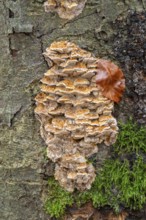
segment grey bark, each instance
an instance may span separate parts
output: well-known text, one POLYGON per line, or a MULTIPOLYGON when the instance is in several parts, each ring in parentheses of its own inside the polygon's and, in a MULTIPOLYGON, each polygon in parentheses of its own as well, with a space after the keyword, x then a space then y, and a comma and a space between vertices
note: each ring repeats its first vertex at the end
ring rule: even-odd
POLYGON ((47 169, 41 164, 45 164, 45 145, 39 134, 39 125, 34 116, 34 98, 39 90, 39 80, 48 67, 46 62, 42 54, 45 49, 52 42, 56 40, 66 40, 73 41, 81 47, 93 53, 97 56, 115 61, 125 72, 127 88, 121 104, 115 106, 115 116, 119 119, 126 120, 129 116, 133 116, 141 124, 146 124, 146 76, 144 72, 144 64, 146 44, 144 43, 146 34, 145 24, 146 20, 145 11, 146 5, 145 1, 135 0, 88 0, 82 14, 70 21, 60 19, 57 14, 52 13, 48 14, 44 12, 43 5, 44 0, 0 0, 0 33, 1 37, 0 50, 0 90, 1 94, 0 99, 0 172, 0 220, 45 220, 50 218, 44 213, 43 206, 45 183, 42 177, 43 173, 52 174, 52 164, 48 165, 47 169))

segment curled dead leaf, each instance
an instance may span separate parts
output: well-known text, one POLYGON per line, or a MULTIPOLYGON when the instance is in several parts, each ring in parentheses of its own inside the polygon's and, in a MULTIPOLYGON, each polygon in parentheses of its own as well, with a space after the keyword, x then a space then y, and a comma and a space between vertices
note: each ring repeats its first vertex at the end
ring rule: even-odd
POLYGON ((69 212, 68 213, 64 218, 64 220, 126 220, 126 218, 128 215, 128 213, 124 211, 117 215, 112 212, 114 211, 105 210, 104 212, 103 210, 101 211, 93 207, 92 203, 90 202, 87 203, 81 207, 80 208, 74 207, 69 208, 69 212))
POLYGON ((125 81, 123 73, 121 69, 116 65, 112 62, 107 60, 102 59, 98 59, 97 64, 97 69, 96 82, 102 89, 103 95, 113 101, 118 103, 120 100, 124 91, 125 87, 125 81))

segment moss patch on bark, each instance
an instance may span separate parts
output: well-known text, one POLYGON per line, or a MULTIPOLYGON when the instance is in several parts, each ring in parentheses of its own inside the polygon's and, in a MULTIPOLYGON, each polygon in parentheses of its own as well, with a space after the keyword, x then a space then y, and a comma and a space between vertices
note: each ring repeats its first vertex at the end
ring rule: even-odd
POLYGON ((60 187, 58 183, 53 177, 48 180, 49 191, 45 206, 47 213, 54 217, 58 218, 64 214, 67 206, 71 206, 73 203, 80 206, 90 201, 92 201, 94 207, 99 208, 107 205, 111 207, 116 213, 120 212, 121 207, 129 208, 135 210, 141 209, 146 202, 146 178, 145 174, 146 170, 146 164, 143 157, 143 152, 145 152, 146 142, 146 127, 140 127, 135 123, 131 120, 128 120, 126 124, 120 123, 120 130, 118 138, 116 144, 114 145, 112 158, 105 161, 101 169, 98 170, 96 178, 90 190, 85 191, 81 192, 77 191, 71 194, 60 187))

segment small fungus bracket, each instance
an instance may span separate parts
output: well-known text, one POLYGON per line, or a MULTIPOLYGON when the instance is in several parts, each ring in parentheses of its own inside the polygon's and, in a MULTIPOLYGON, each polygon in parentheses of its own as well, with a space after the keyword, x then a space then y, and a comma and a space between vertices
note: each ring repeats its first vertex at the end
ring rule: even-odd
POLYGON ((47 0, 44 4, 45 11, 48 12, 53 12, 51 11, 57 12, 60 18, 70 20, 76 17, 82 12, 84 7, 87 0, 47 0))

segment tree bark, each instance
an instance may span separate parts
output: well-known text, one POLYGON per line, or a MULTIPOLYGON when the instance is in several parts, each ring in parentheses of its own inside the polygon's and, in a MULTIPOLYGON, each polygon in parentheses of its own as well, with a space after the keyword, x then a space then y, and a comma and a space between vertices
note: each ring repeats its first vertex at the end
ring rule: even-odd
POLYGON ((1 0, 0 9, 0 19, 1 23, 0 28, 1 39, 0 50, 0 88, 1 92, 0 103, 0 129, 1 133, 0 138, 0 171, 1 177, 0 181, 1 209, 0 220, 47 220, 48 218, 43 209, 43 202, 45 183, 42 177, 45 172, 50 176, 53 171, 52 163, 47 164, 47 172, 44 163, 45 145, 39 134, 39 124, 34 116, 34 109, 35 105, 34 98, 39 90, 39 81, 48 67, 42 53, 53 41, 62 40, 66 40, 71 41, 77 44, 82 48, 88 50, 98 57, 112 60, 120 66, 125 74, 126 80, 126 91, 123 99, 120 104, 116 105, 114 114, 118 120, 127 121, 125 120, 131 116, 141 124, 146 124, 146 76, 144 72, 146 67, 144 63, 146 45, 145 41, 146 31, 146 3, 142 0, 88 0, 82 13, 77 17, 69 21, 59 18, 56 13, 45 13, 43 6, 44 0, 1 0))

